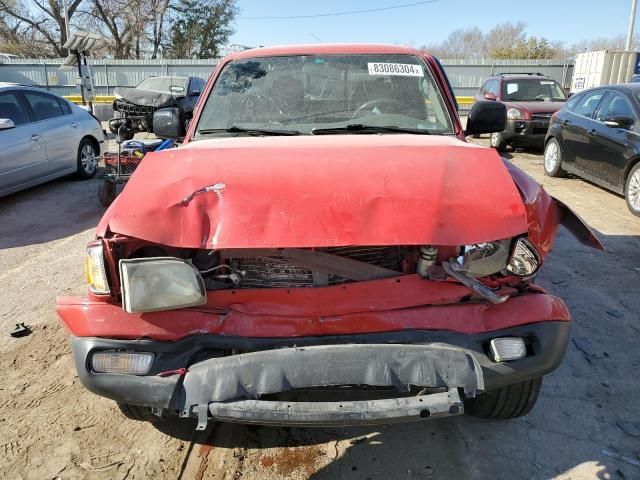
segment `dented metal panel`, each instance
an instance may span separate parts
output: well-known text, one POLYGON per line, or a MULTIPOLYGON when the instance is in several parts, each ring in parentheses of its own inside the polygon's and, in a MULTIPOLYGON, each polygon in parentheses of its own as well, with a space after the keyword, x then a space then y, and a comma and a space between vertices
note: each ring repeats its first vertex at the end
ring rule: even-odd
POLYGON ((482 147, 472 146, 454 137, 406 135, 344 135, 329 139, 325 136, 226 138, 193 142, 182 148, 146 155, 125 189, 104 216, 98 230, 99 237, 110 231, 166 245, 195 248, 260 248, 398 245, 463 245, 511 237, 527 231, 526 213, 518 191, 497 152, 482 147), (193 194, 223 183, 225 189, 193 194))

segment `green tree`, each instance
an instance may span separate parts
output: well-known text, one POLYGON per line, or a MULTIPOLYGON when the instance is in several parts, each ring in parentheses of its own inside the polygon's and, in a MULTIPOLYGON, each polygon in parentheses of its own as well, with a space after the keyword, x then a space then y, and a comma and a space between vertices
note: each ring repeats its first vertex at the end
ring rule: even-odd
POLYGON ((214 58, 219 56, 221 46, 225 44, 234 32, 232 23, 237 13, 236 0, 181 0, 173 7, 178 13, 178 17, 171 27, 171 41, 169 51, 170 56, 176 58, 214 58))

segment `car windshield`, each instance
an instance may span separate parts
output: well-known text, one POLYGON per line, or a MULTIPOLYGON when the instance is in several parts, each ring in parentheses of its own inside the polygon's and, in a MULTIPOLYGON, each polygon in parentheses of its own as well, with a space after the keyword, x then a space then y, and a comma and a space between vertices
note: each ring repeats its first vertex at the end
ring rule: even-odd
POLYGON ((207 100, 196 129, 195 138, 214 135, 240 135, 250 133, 269 134, 269 129, 277 134, 292 132, 296 134, 333 133, 416 133, 453 134, 452 123, 440 93, 425 64, 417 57, 409 55, 379 55, 305 55, 240 59, 228 63, 221 72, 207 100))
POLYGON ((503 101, 565 101, 566 97, 562 89, 555 81, 547 79, 527 79, 515 79, 503 80, 502 95, 503 101))
POLYGON ((186 92, 188 79, 184 77, 175 77, 171 76, 169 77, 150 77, 142 81, 136 88, 140 89, 173 94, 182 94, 186 92))

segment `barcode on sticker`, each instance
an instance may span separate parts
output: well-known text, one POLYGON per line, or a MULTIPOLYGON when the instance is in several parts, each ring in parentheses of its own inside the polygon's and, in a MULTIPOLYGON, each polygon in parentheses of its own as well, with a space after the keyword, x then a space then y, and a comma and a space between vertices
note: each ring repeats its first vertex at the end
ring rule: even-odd
POLYGON ((368 71, 370 75, 389 75, 412 76, 423 76, 423 71, 422 66, 410 64, 388 63, 368 63, 368 71))

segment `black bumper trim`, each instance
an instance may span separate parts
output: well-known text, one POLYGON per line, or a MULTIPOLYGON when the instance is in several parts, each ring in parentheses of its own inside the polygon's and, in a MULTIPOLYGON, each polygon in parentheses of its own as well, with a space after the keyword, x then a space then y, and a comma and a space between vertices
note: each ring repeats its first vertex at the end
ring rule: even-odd
MULTIPOLYGON (((163 377, 157 376, 160 372, 187 367, 192 371, 200 362, 197 355, 204 350, 219 349, 236 349, 240 351, 277 349, 291 347, 385 344, 399 346, 417 346, 453 348, 471 356, 480 368, 485 391, 543 376, 558 367, 566 350, 570 333, 570 322, 558 321, 548 321, 518 327, 476 334, 465 334, 456 332, 415 330, 394 332, 282 339, 229 337, 213 335, 197 335, 174 342, 163 342, 147 340, 119 340, 73 337, 72 344, 75 362, 80 380, 86 388, 95 393, 119 402, 146 406, 162 409, 184 410, 187 401, 182 384, 183 377, 178 375, 163 377), (156 357, 149 376, 139 376, 108 374, 92 374, 88 368, 89 356, 92 351, 107 349, 154 352, 156 357), (502 336, 520 336, 529 340, 530 356, 520 360, 504 363, 493 363, 486 354, 486 346, 490 339, 502 336)), ((216 360, 235 359, 231 356, 216 360)))

